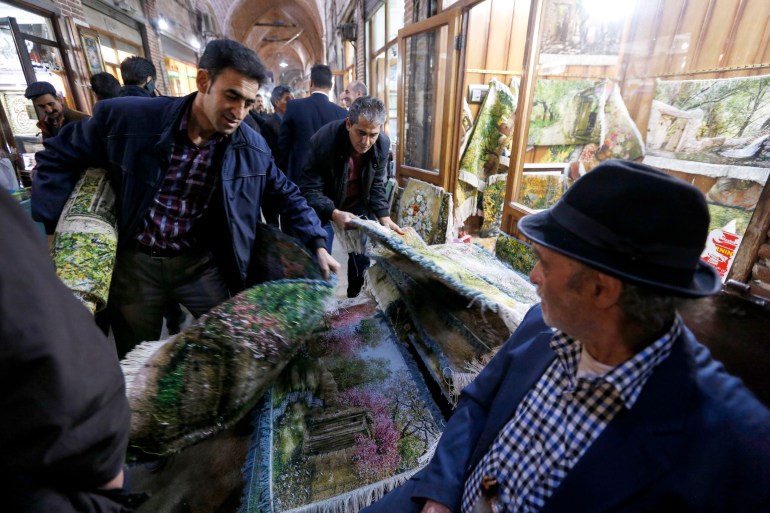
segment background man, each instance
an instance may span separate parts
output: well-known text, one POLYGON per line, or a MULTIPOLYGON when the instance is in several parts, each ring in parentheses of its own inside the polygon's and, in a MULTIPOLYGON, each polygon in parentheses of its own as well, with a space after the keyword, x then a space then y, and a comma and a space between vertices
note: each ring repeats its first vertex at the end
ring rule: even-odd
MULTIPOLYGON (((327 225, 327 249, 331 251, 334 235, 333 228, 327 224, 332 220, 341 230, 348 226, 350 220, 360 216, 368 218, 376 217, 382 225, 403 234, 401 228, 389 217, 389 204, 385 195, 386 172, 390 143, 388 137, 380 132, 386 117, 385 106, 378 98, 362 97, 352 103, 347 119, 334 121, 322 127, 310 140, 310 156, 300 183, 302 192, 323 223, 327 225)), ((357 296, 363 284, 365 271, 370 262, 365 255, 350 253, 348 265, 348 298, 357 296)))
POLYGON ((96 97, 96 101, 100 101, 106 99, 114 98, 119 96, 121 87, 119 82, 112 74, 105 72, 95 74, 90 77, 90 82, 93 93, 96 97))
POLYGON ((120 67, 124 85, 119 93, 121 97, 129 96, 152 97, 156 96, 155 83, 157 74, 156 69, 152 62, 147 59, 137 56, 125 58, 120 67))
POLYGON ((0 398, 0 453, 0 490, 3 511, 18 513, 125 513, 131 498, 123 492, 123 464, 128 440, 130 415, 122 373, 114 350, 95 325, 90 315, 56 275, 44 241, 28 216, 9 194, 0 190, 0 217, 3 221, 0 240, 0 386, 4 391, 0 398))
POLYGON ((277 207, 282 217, 291 221, 299 238, 318 258, 319 266, 326 275, 340 266, 326 251, 324 243, 325 232, 295 185, 275 166, 263 138, 241 123, 253 105, 266 69, 253 51, 232 40, 213 40, 205 47, 196 77, 198 92, 182 98, 160 97, 149 101, 136 98, 123 98, 97 104, 93 118, 64 131, 56 142, 37 154, 37 172, 33 181, 32 214, 52 231, 70 191, 85 167, 105 168, 117 195, 118 250, 109 299, 110 319, 120 355, 142 340, 155 340, 160 336, 163 310, 168 301, 177 301, 197 317, 252 283, 251 254, 262 249, 253 246, 263 200, 277 207))
POLYGON ((62 126, 72 122, 90 117, 82 112, 71 109, 67 107, 62 97, 58 95, 53 85, 48 82, 40 81, 31 83, 25 90, 25 97, 32 101, 38 113, 39 120, 36 126, 40 129, 44 140, 57 135, 62 126))
POLYGON ((311 68, 310 88, 312 94, 306 98, 293 100, 288 104, 279 135, 280 160, 279 167, 285 170, 287 177, 295 183, 300 179, 309 153, 309 140, 316 131, 324 125, 332 121, 345 118, 347 114, 346 110, 336 105, 329 100, 329 92, 332 86, 332 71, 327 65, 316 65, 311 68))
POLYGON ((467 386, 428 466, 400 488, 364 511, 472 512, 477 511, 558 512, 616 512, 686 511, 703 513, 770 511, 770 412, 735 378, 727 374, 683 324, 676 310, 678 298, 692 298, 715 294, 722 284, 715 270, 700 260, 710 221, 704 195, 695 187, 639 163, 608 160, 579 179, 551 209, 522 218, 518 229, 531 240, 540 259, 530 274, 542 302, 529 311, 518 329, 471 385, 467 386))
POLYGON ((353 101, 358 98, 367 95, 367 88, 364 82, 358 80, 354 80, 349 82, 342 94, 340 96, 340 100, 345 108, 349 108, 353 101))
POLYGON ((278 141, 281 126, 289 101, 293 99, 293 94, 291 88, 285 85, 278 85, 272 90, 271 100, 274 110, 273 114, 267 115, 261 125, 261 133, 267 142, 271 150, 276 161, 281 161, 281 156, 278 141))

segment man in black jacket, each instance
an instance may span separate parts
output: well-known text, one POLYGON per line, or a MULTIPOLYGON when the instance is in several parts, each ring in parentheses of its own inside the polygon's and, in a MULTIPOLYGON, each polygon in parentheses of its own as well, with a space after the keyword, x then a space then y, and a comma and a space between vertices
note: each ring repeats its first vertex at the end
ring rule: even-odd
POLYGON ((120 67, 124 85, 121 89, 119 95, 121 97, 129 96, 152 97, 156 96, 155 86, 155 82, 157 74, 155 66, 147 59, 137 56, 133 56, 127 58, 122 61, 120 67))
MULTIPOLYGON (((375 218, 383 225, 399 233, 403 233, 399 226, 391 220, 385 190, 387 166, 390 143, 388 136, 379 132, 386 118, 385 106, 381 100, 368 96, 359 98, 352 103, 347 119, 332 122, 322 127, 310 140, 310 155, 300 182, 302 193, 327 229, 327 250, 331 252, 333 236, 330 220, 340 229, 346 228, 351 220, 358 217, 375 218)), ((363 284, 363 273, 370 263, 365 255, 350 253, 348 265, 348 298, 357 296, 363 284)))

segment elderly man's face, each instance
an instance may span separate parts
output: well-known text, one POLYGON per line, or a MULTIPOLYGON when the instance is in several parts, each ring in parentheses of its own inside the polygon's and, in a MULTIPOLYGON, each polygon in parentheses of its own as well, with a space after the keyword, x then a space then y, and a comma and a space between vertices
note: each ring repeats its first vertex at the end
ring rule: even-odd
POLYGON ((590 303, 590 276, 596 271, 575 260, 535 243, 534 249, 539 259, 530 274, 530 280, 536 287, 541 303, 543 317, 546 324, 577 338, 584 332, 585 326, 591 322, 590 303))
POLYGON ((358 81, 354 80, 354 81, 349 82, 344 91, 340 94, 340 99, 345 107, 349 108, 352 103, 359 95, 355 95, 355 93, 351 92, 358 81))
POLYGON ((33 103, 39 110, 43 112, 46 118, 52 120, 58 118, 63 111, 63 106, 59 98, 50 94, 44 94, 34 99, 33 103))

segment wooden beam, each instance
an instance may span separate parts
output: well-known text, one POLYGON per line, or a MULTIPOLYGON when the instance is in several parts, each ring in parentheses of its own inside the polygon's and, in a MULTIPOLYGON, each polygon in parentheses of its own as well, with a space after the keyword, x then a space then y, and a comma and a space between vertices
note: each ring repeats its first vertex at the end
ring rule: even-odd
POLYGON ((726 278, 745 283, 750 279, 753 265, 757 261, 759 249, 768 238, 768 230, 770 230, 770 179, 768 179, 760 196, 753 214, 737 252, 732 266, 726 278))

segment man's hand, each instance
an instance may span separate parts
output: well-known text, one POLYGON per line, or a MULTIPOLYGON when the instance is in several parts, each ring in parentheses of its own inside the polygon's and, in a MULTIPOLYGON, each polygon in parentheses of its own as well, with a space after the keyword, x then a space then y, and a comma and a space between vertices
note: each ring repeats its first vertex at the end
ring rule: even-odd
POLYGON ((422 510, 422 513, 452 513, 450 509, 442 504, 431 500, 427 500, 422 510))
POLYGON ((380 224, 392 230, 401 235, 404 235, 404 230, 397 225, 389 216, 385 216, 380 218, 379 219, 380 224))
POLYGON ((331 256, 325 248, 318 248, 317 251, 317 255, 319 267, 323 274, 325 279, 329 279, 330 275, 330 271, 338 274, 341 268, 340 264, 331 256))
POLYGON ((351 220, 360 218, 354 214, 349 212, 336 209, 332 212, 331 219, 338 227, 347 229, 354 227, 349 224, 351 220))

